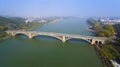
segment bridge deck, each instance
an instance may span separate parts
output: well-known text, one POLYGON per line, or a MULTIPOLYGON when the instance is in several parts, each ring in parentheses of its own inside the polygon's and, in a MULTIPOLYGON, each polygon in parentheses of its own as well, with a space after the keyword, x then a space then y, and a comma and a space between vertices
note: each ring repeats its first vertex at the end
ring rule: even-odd
POLYGON ((92 36, 80 35, 70 34, 62 33, 50 32, 43 32, 31 31, 12 31, 10 30, 5 32, 13 32, 26 33, 38 34, 49 35, 50 35, 63 36, 76 38, 82 38, 80 37, 85 38, 97 39, 106 40, 108 38, 102 37, 98 37, 92 36))

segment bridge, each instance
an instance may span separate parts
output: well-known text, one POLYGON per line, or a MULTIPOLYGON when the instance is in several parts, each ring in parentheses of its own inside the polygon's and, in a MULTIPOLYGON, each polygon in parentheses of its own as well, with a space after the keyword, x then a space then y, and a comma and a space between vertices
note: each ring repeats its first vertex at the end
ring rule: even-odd
POLYGON ((18 31, 14 31, 10 30, 12 31, 8 30, 10 31, 6 31, 7 33, 13 36, 16 36, 18 34, 22 34, 26 35, 30 38, 32 38, 36 36, 42 35, 55 37, 56 38, 62 41, 63 42, 65 42, 70 39, 75 39, 73 38, 77 39, 81 39, 86 41, 90 43, 91 44, 104 44, 104 42, 108 39, 104 37, 87 36, 83 35, 80 35, 69 34, 61 33, 49 32, 45 32, 31 31, 22 31, 16 30, 18 31))

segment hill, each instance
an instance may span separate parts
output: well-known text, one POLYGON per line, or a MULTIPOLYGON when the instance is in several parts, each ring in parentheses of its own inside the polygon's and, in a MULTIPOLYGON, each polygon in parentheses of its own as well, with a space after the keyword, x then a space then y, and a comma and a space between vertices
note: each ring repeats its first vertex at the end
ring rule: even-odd
POLYGON ((25 19, 17 17, 4 17, 0 16, 0 26, 3 26, 8 28, 9 29, 19 29, 21 25, 24 25, 25 23, 25 19))

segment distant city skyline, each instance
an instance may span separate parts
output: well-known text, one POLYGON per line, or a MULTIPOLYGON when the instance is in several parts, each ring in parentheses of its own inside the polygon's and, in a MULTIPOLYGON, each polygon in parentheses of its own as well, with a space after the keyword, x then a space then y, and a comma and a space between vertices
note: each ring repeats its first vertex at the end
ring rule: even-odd
POLYGON ((120 16, 120 0, 0 0, 0 15, 7 16, 18 16, 22 17, 31 16, 69 16, 86 17, 100 17, 111 16, 109 17, 114 16, 120 16))

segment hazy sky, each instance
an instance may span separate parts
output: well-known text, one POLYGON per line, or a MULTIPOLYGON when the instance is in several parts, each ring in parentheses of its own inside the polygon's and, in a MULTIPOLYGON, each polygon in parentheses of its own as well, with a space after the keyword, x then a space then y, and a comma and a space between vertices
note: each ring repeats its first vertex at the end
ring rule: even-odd
POLYGON ((0 0, 0 15, 17 16, 77 16, 82 17, 99 16, 120 16, 120 0, 0 0))

